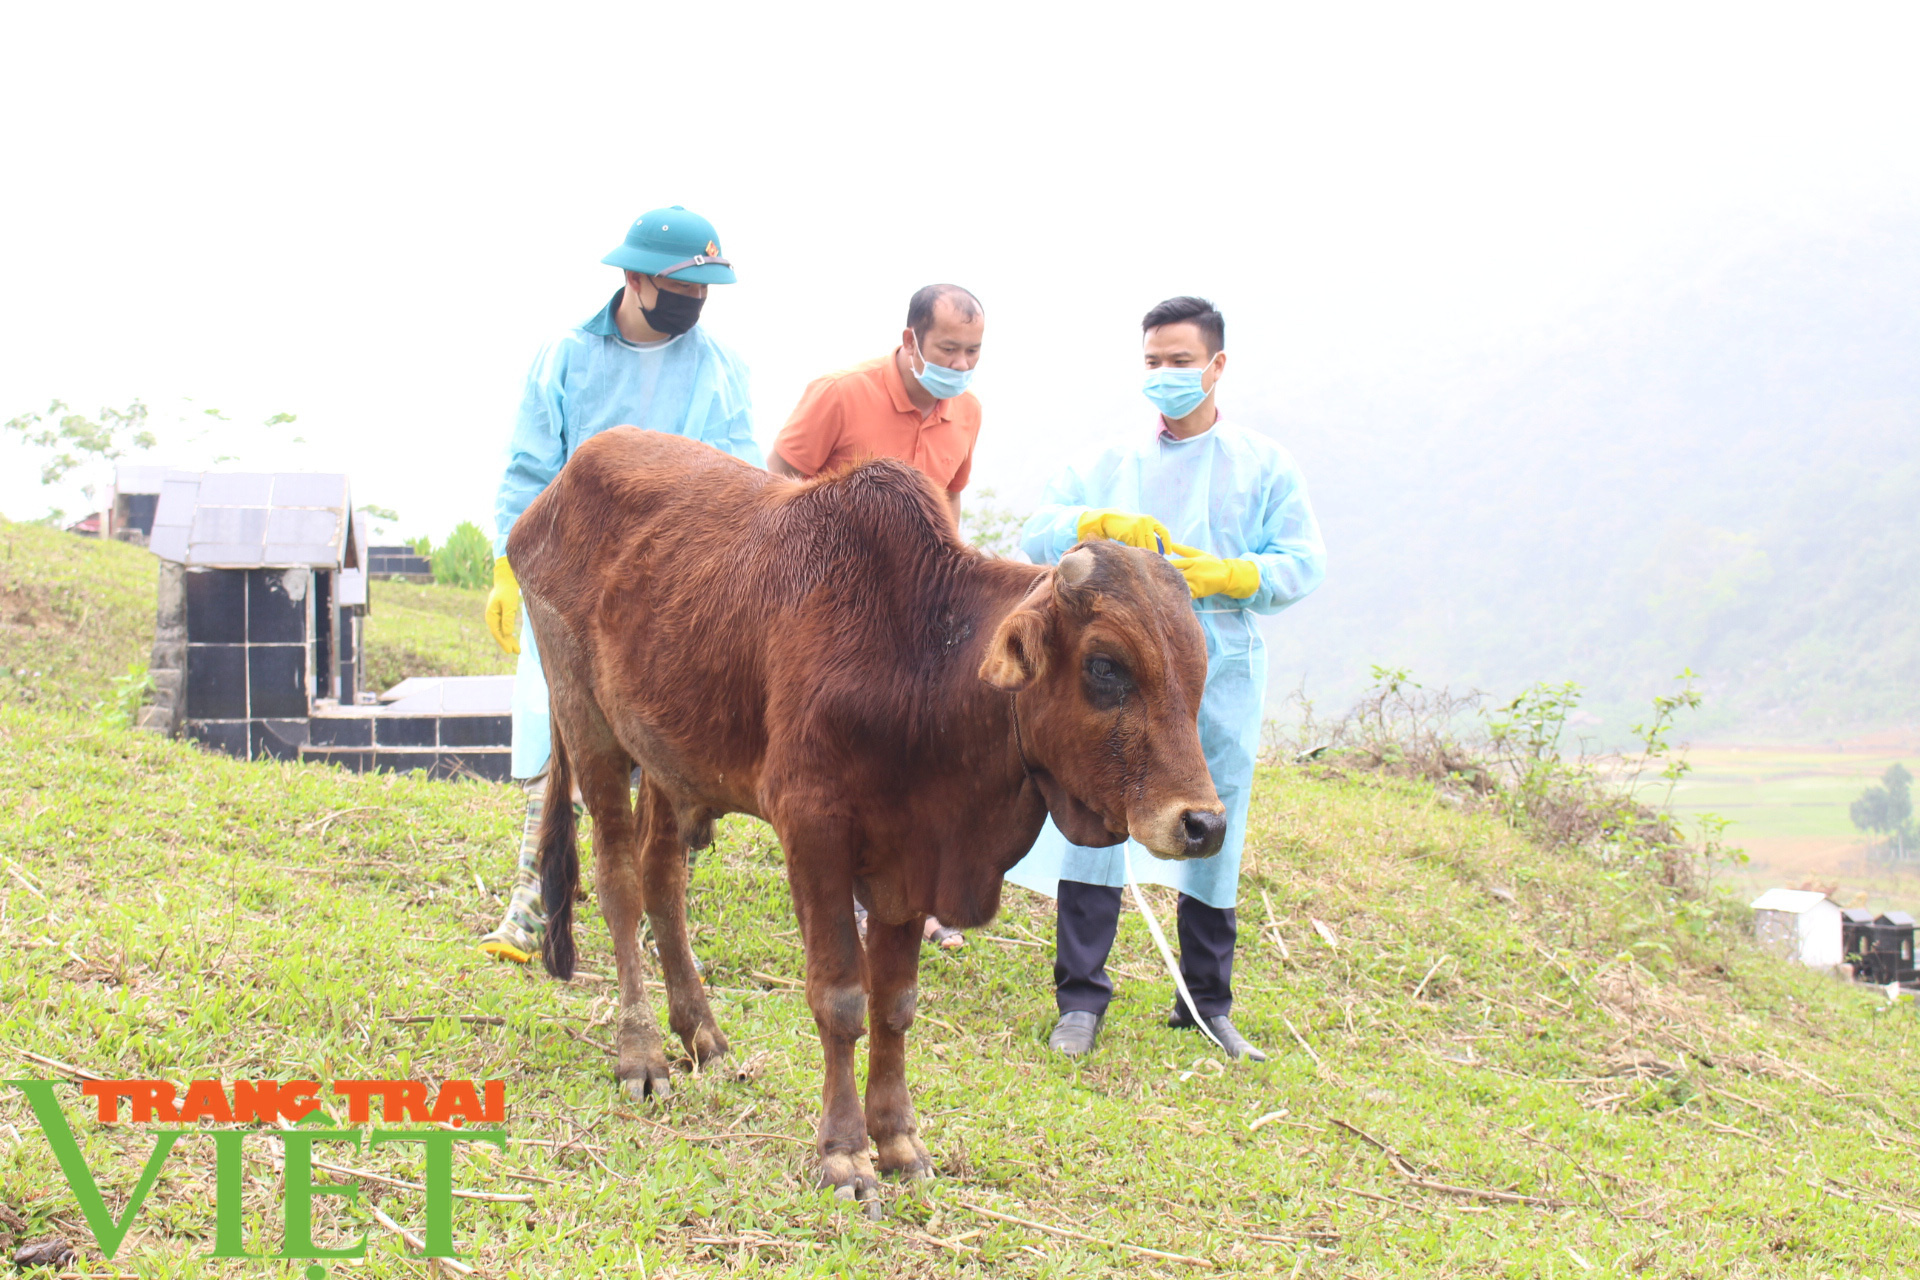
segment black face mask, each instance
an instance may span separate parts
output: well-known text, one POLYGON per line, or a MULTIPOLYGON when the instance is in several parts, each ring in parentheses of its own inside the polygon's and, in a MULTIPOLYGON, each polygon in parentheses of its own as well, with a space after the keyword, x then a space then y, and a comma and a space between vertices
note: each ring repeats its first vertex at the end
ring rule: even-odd
POLYGON ((657 288, 654 307, 641 307, 643 317, 648 327, 659 333, 675 336, 685 333, 697 324, 704 302, 703 298, 680 294, 657 288))

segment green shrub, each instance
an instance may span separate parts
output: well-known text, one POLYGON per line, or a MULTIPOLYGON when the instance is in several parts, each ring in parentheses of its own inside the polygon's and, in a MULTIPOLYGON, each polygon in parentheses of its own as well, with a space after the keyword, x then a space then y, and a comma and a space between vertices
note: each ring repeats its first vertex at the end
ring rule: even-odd
POLYGON ((471 522, 463 522, 453 530, 442 546, 431 554, 435 583, 470 588, 481 588, 490 584, 494 559, 491 541, 479 527, 471 522))

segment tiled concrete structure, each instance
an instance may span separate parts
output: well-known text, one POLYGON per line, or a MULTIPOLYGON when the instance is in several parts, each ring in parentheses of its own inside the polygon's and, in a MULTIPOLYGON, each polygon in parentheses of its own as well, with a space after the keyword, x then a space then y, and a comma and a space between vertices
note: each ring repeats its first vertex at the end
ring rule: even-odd
POLYGON ((163 479, 147 545, 162 561, 159 617, 150 669, 156 690, 153 704, 143 710, 142 725, 169 733, 181 732, 242 758, 297 758, 311 710, 320 703, 358 704, 363 666, 361 624, 366 611, 365 536, 353 512, 345 475, 171 472, 163 479))
POLYGON ((141 726, 169 734, 184 733, 206 745, 246 759, 315 760, 354 769, 424 769, 439 777, 473 776, 504 780, 510 772, 511 677, 408 679, 380 698, 362 689, 369 550, 344 475, 304 473, 198 473, 169 471, 161 479, 147 545, 162 560, 156 634, 151 663, 154 699, 141 713, 141 726))
POLYGON ((425 769, 435 777, 473 776, 503 782, 510 777, 512 676, 485 677, 408 678, 381 696, 378 707, 318 707, 308 722, 308 739, 300 754, 302 759, 335 763, 356 771, 425 769))
POLYGON ((367 571, 371 579, 384 580, 396 579, 418 583, 430 583, 434 580, 431 559, 418 554, 410 545, 381 545, 369 547, 367 571))

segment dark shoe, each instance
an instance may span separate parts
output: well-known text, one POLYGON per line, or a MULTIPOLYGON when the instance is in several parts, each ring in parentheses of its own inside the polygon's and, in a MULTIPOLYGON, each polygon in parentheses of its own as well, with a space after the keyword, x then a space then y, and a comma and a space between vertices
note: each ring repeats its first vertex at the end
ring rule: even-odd
MULTIPOLYGON (((1228 1015, 1223 1014, 1205 1018, 1207 1027, 1232 1059, 1242 1059, 1259 1062, 1269 1060, 1269 1056, 1262 1050, 1247 1040, 1232 1023, 1228 1015)), ((1193 1028, 1195 1024, 1183 1005, 1168 1020, 1169 1028, 1193 1028)))
POLYGON ((1094 1046, 1105 1015, 1086 1011, 1073 1011, 1062 1014, 1049 1039, 1049 1048, 1071 1057, 1079 1057, 1090 1053, 1094 1046))

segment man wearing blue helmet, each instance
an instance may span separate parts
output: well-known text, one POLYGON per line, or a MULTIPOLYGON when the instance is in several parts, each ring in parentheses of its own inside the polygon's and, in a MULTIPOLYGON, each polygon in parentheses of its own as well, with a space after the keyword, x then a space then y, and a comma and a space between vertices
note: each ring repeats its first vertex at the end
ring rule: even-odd
POLYGON ((634 221, 623 243, 601 260, 623 271, 623 286, 597 314, 542 347, 528 375, 495 505, 496 523, 494 585, 486 607, 487 628, 505 651, 518 654, 512 713, 512 772, 526 787, 528 798, 514 891, 501 923, 479 942, 487 953, 525 964, 539 948, 546 924, 538 880, 536 840, 550 750, 548 691, 530 628, 519 610, 520 593, 504 551, 515 521, 585 440, 615 425, 630 425, 692 437, 759 466, 764 464, 752 433, 747 367, 698 323, 710 285, 734 283, 735 275, 710 222, 680 206, 650 210, 634 221))

